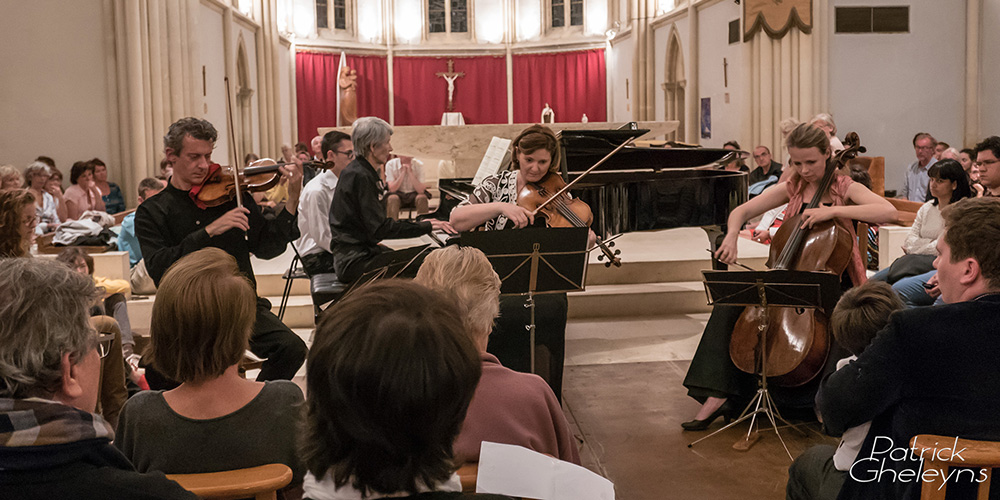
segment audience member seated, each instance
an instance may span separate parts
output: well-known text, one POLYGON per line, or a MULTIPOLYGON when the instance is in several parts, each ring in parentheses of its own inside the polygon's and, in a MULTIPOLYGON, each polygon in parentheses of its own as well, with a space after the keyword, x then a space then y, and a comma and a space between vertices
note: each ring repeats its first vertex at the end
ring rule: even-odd
POLYGON ((170 474, 215 472, 278 463, 286 464, 294 471, 292 488, 301 483, 303 470, 294 450, 303 396, 298 386, 289 381, 256 382, 242 378, 237 370, 247 348, 256 311, 256 297, 250 282, 240 273, 235 259, 221 249, 205 248, 184 256, 169 268, 160 282, 152 313, 150 354, 155 369, 182 384, 169 391, 145 391, 133 396, 124 407, 117 430, 115 444, 135 465, 140 472, 159 471, 170 474))
POLYGON ((66 202, 68 220, 78 220, 84 212, 90 210, 105 211, 105 205, 99 190, 95 184, 94 177, 94 166, 86 162, 78 161, 71 167, 70 180, 72 184, 64 193, 64 198, 66 202))
POLYGON ((0 497, 26 500, 63 498, 113 500, 122 499, 193 499, 197 498, 160 474, 140 474, 110 443, 114 436, 111 425, 93 412, 98 399, 101 357, 110 346, 101 345, 88 320, 88 307, 98 294, 91 281, 61 266, 34 259, 9 259, 0 264, 0 472, 0 497))
POLYGON ((934 156, 936 141, 929 133, 920 132, 914 136, 913 145, 917 159, 906 167, 904 181, 899 197, 913 201, 923 202, 927 201, 929 180, 928 175, 928 168, 937 161, 934 156))
POLYGON ((22 174, 12 165, 2 165, 0 168, 0 190, 9 190, 22 188, 24 181, 22 174))
MULTIPOLYGON (((867 234, 862 237, 867 239, 867 255, 862 257, 866 262, 866 269, 873 270, 878 270, 878 254, 879 250, 878 239, 878 232, 879 224, 868 223, 868 229, 867 234)), ((858 162, 850 162, 847 167, 848 173, 851 179, 871 190, 872 186, 871 176, 866 167, 858 162)))
MULTIPOLYGON (((746 172, 750 171, 742 159, 736 159, 724 165, 725 170, 746 172)), ((734 150, 739 151, 741 148, 737 141, 729 141, 724 144, 723 149, 734 150)))
POLYGON ((945 159, 943 155, 951 146, 947 143, 939 140, 935 146, 934 154, 934 158, 939 161, 945 159))
POLYGON ((765 146, 761 145, 754 148, 753 157, 757 167, 749 173, 749 179, 752 195, 759 194, 765 188, 770 185, 778 182, 782 175, 782 165, 772 159, 771 151, 765 146))
POLYGON ((324 163, 328 168, 324 169, 303 187, 299 203, 297 221, 301 237, 293 243, 301 258, 303 267, 309 275, 334 272, 333 256, 331 252, 331 230, 329 222, 330 209, 338 180, 344 169, 354 158, 353 146, 349 135, 339 131, 331 131, 323 136, 320 147, 325 159, 324 163))
MULTIPOLYGON (((815 401, 829 433, 838 437, 850 428, 871 420, 871 426, 838 498, 845 499, 893 498, 916 500, 920 495, 921 462, 905 452, 911 438, 918 434, 934 434, 980 440, 1000 441, 1000 429, 995 422, 1000 410, 1000 378, 996 377, 996 360, 1000 358, 1000 339, 995 332, 1000 318, 1000 203, 1000 199, 980 198, 960 200, 943 211, 945 229, 938 241, 938 258, 934 261, 945 306, 898 311, 867 349, 856 360, 825 378, 815 401)), ((969 486, 969 474, 948 480, 949 496, 961 493, 960 488, 969 486)))
POLYGON ((35 198, 30 191, 23 189, 14 189, 10 190, 0 190, 0 258, 11 258, 28 256, 36 235, 35 228, 38 221, 35 208, 35 198))
POLYGON ((51 192, 53 190, 57 188, 62 195, 63 191, 62 185, 64 180, 62 172, 55 168, 50 166, 51 176, 48 181, 46 185, 46 190, 51 192))
POLYGON ((923 204, 919 210, 903 245, 904 256, 896 259, 890 267, 875 274, 871 279, 889 282, 897 292, 908 307, 931 305, 934 301, 923 285, 935 274, 932 264, 936 256, 936 245, 945 225, 940 212, 952 203, 972 196, 967 177, 960 164, 956 160, 946 159, 935 163, 928 169, 930 200, 923 204))
POLYGON ((159 166, 160 172, 157 177, 162 180, 167 181, 172 176, 173 172, 173 166, 171 162, 165 156, 160 162, 159 166))
POLYGON ((427 190, 423 165, 421 161, 407 156, 398 156, 385 163, 385 174, 389 195, 387 201, 387 217, 398 220, 400 208, 416 208, 418 214, 428 213, 428 201, 431 197, 431 193, 427 190))
POLYGON ((111 425, 116 425, 119 413, 127 398, 126 377, 133 377, 135 366, 125 364, 125 360, 130 357, 134 351, 134 340, 130 325, 126 297, 128 290, 125 280, 113 280, 93 277, 93 258, 80 248, 72 247, 64 249, 55 259, 65 264, 71 269, 92 279, 102 296, 91 307, 92 324, 99 334, 108 336, 109 341, 113 341, 115 350, 102 360, 102 383, 98 411, 111 425))
POLYGON ((481 373, 479 356, 462 323, 459 309, 438 293, 408 281, 388 280, 358 289, 323 313, 307 363, 307 403, 301 455, 307 468, 304 487, 305 497, 314 500, 338 498, 348 499, 393 497, 425 500, 475 498, 507 498, 494 495, 463 495, 453 456, 453 442, 458 435, 481 373))
POLYGON ((975 164, 979 170, 979 182, 984 187, 984 192, 983 196, 996 197, 1000 196, 1000 137, 996 136, 990 136, 975 146, 976 160, 975 164))
POLYGON ((837 136, 837 128, 832 116, 827 113, 819 113, 810 120, 810 124, 822 130, 827 136, 831 143, 831 147, 833 154, 845 149, 843 143, 837 136))
POLYGON ((67 211, 61 187, 49 182, 52 176, 52 169, 46 164, 36 160, 28 166, 24 172, 27 188, 34 195, 36 202, 36 214, 39 220, 35 230, 38 235, 54 232, 61 222, 67 218, 67 211))
POLYGON ((94 182, 101 194, 101 198, 105 205, 106 211, 110 214, 117 214, 126 210, 125 201, 121 189, 117 184, 108 181, 108 170, 106 164, 98 158, 94 158, 89 162, 94 168, 94 182))
MULTIPOLYGON (((837 361, 838 370, 857 358, 887 324, 892 313, 904 308, 902 301, 887 283, 879 281, 869 281, 864 284, 849 290, 840 298, 830 318, 832 332, 838 344, 848 350, 852 355, 837 361)), ((786 489, 786 499, 791 500, 835 500, 843 483, 848 470, 857 458, 858 453, 872 423, 866 422, 845 431, 838 446, 822 445, 814 446, 795 459, 789 470, 789 479, 786 489)))
POLYGON ((475 248, 452 246, 431 252, 422 264, 415 281, 452 298, 462 312, 464 331, 478 348, 482 364, 482 374, 460 433, 454 445, 456 457, 462 462, 477 462, 482 441, 519 445, 576 464, 580 463, 577 445, 561 407, 552 390, 539 375, 518 372, 503 367, 495 356, 486 352, 489 336, 499 312, 500 280, 483 252, 475 248))
MULTIPOLYGON (((124 217, 121 224, 121 230, 118 236, 118 249, 129 253, 130 269, 130 276, 129 283, 134 294, 149 295, 155 293, 155 284, 146 270, 139 243, 135 233, 135 211, 124 217)), ((147 199, 165 189, 165 184, 162 180, 154 178, 146 178, 139 182, 137 191, 138 197, 138 204, 141 204, 147 199)))

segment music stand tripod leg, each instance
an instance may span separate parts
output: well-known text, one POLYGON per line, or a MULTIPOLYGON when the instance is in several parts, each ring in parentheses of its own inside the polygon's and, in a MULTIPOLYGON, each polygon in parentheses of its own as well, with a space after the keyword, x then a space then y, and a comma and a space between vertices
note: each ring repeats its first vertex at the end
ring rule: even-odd
POLYGON ((530 291, 526 294, 527 296, 525 306, 530 312, 530 323, 525 327, 529 333, 529 346, 530 368, 530 373, 536 374, 535 359, 535 354, 536 348, 535 343, 536 337, 535 308, 534 293, 530 291))

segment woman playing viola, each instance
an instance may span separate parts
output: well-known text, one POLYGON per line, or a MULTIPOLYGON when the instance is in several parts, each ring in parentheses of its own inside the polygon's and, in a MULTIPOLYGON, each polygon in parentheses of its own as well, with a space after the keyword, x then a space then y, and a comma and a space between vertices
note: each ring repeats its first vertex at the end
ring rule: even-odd
MULTIPOLYGON (((534 223, 532 211, 518 205, 518 196, 530 184, 539 182, 549 174, 558 175, 560 164, 560 145, 552 130, 542 125, 532 125, 521 132, 513 141, 512 170, 502 172, 484 179, 468 199, 453 210, 450 219, 452 226, 459 231, 468 231, 483 225, 486 230, 522 228, 534 223)), ((528 313, 522 297, 502 298, 500 317, 490 339, 487 351, 497 357, 503 365, 517 371, 527 372, 530 368, 530 347, 527 332, 524 327, 528 322, 528 313)), ((567 307, 566 294, 545 294, 536 296, 536 344, 547 349, 549 354, 548 373, 539 373, 549 384, 557 396, 561 398, 561 390, 567 307)))
MULTIPOLYGON (((820 188, 831 153, 830 141, 824 131, 812 125, 802 124, 791 131, 786 140, 792 172, 787 180, 769 188, 760 195, 733 210, 728 219, 728 232, 714 256, 721 262, 731 264, 737 261, 737 244, 740 230, 749 219, 788 202, 788 216, 800 213, 803 227, 808 228, 822 221, 841 219, 853 234, 852 219, 880 225, 897 219, 896 209, 886 200, 844 175, 838 175, 822 198, 822 207, 802 210, 820 188)), ((713 311, 684 381, 690 396, 704 403, 695 419, 682 425, 687 430, 702 430, 720 416, 728 416, 732 408, 724 405, 729 397, 742 396, 755 389, 753 377, 738 370, 729 357, 729 343, 733 328, 744 307, 716 306, 713 311)), ((864 264, 854 236, 851 260, 846 272, 847 287, 863 283, 866 279, 864 264)), ((810 403, 816 384, 811 383, 790 392, 797 392, 786 400, 789 404, 810 403)))

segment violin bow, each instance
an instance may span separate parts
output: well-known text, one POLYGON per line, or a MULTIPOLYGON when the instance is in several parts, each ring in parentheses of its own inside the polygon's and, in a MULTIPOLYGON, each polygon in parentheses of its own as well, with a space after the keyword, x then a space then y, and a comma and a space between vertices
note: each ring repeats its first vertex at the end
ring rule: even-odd
MULTIPOLYGON (((592 166, 579 175, 577 178, 567 184, 562 188, 543 202, 532 212, 532 216, 537 215, 538 212, 548 204, 570 189, 574 185, 622 149, 632 143, 637 137, 632 137, 622 143, 617 147, 592 166)), ((558 136, 561 137, 561 130, 558 136)))
POLYGON ((231 101, 230 84, 228 75, 224 79, 226 90, 226 105, 228 118, 231 162, 234 179, 235 197, 238 207, 243 208, 241 193, 241 188, 239 178, 239 171, 234 128, 232 105, 231 101))

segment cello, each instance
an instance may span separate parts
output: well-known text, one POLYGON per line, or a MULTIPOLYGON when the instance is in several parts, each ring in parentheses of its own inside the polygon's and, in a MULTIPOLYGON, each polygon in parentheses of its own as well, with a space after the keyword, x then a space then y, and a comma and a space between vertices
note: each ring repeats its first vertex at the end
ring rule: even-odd
MULTIPOLYGON (((735 325, 730 344, 730 358, 742 372, 763 374, 774 384, 789 387, 801 386, 812 380, 822 371, 831 347, 829 321, 826 313, 813 309, 750 306, 746 308, 735 325), (759 335, 764 335, 768 355, 761 367, 759 335), (766 325, 764 332, 759 327, 766 325)), ((802 228, 801 214, 797 214, 784 221, 772 241, 767 265, 770 269, 827 272, 840 276, 850 263, 854 241, 853 231, 837 218, 818 223, 809 228, 802 228)), ((806 209, 819 207, 838 174, 839 168, 865 150, 857 134, 852 131, 844 141, 846 148, 828 161, 825 173, 817 190, 806 209)))

